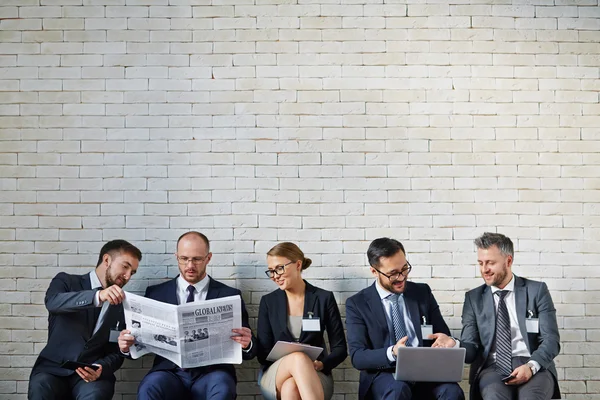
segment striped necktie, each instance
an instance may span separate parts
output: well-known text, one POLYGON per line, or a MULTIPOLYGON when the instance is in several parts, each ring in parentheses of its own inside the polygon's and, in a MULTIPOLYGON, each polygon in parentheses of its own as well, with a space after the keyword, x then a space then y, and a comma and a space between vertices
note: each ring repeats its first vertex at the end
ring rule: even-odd
POLYGON ((512 372, 512 345, 510 320, 508 310, 505 301, 505 297, 509 294, 509 290, 501 290, 494 293, 499 296, 499 299, 496 321, 496 371, 503 377, 510 375, 512 372))
MULTIPOLYGON (((404 319, 404 312, 402 304, 401 305, 399 301, 401 295, 395 294, 391 294, 390 297, 392 305, 391 309, 392 311, 392 319, 394 330, 395 338, 395 342, 399 341, 399 340, 408 335, 404 319)), ((406 345, 407 347, 410 346, 409 340, 407 340, 406 345)))

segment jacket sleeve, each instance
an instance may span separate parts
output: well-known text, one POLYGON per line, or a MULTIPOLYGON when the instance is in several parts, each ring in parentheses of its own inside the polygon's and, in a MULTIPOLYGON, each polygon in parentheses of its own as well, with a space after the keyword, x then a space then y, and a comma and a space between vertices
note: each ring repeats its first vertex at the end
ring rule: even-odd
POLYGON ((468 292, 465 297, 462 314, 462 329, 460 341, 460 346, 466 349, 465 363, 470 364, 476 360, 478 352, 481 350, 481 346, 480 337, 475 314, 471 302, 468 292))
POLYGON ((330 344, 330 349, 331 351, 322 361, 324 365, 323 372, 327 374, 347 358, 347 345, 340 313, 333 293, 329 292, 326 302, 326 328, 330 344))
POLYGON ((352 365, 359 370, 375 370, 392 368, 395 364, 389 361, 386 352, 388 347, 374 349, 369 337, 367 325, 359 310, 354 298, 348 298, 346 305, 346 323, 349 349, 352 365))
POLYGON ((531 360, 536 361, 544 368, 547 368, 560 351, 560 337, 557 324, 556 315, 556 311, 550 294, 546 284, 542 282, 536 297, 538 307, 539 329, 539 333, 538 337, 539 347, 531 354, 531 360))
POLYGON ((267 366, 273 363, 272 362, 265 360, 275 344, 274 336, 269 319, 269 310, 265 296, 263 296, 260 302, 257 327, 258 339, 257 341, 258 345, 258 350, 257 357, 260 364, 267 366))
POLYGON ((84 309, 94 308, 94 296, 98 289, 75 291, 71 291, 71 287, 68 275, 62 272, 53 277, 45 296, 45 304, 48 311, 55 314, 62 313, 78 312, 84 309))

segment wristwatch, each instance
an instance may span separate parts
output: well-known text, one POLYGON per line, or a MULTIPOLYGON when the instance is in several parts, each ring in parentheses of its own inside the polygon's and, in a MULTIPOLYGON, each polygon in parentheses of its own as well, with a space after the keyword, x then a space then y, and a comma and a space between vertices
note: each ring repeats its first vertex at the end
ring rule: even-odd
POLYGON ((530 369, 532 373, 532 375, 535 375, 537 372, 537 368, 535 364, 533 362, 529 361, 526 364, 530 369))

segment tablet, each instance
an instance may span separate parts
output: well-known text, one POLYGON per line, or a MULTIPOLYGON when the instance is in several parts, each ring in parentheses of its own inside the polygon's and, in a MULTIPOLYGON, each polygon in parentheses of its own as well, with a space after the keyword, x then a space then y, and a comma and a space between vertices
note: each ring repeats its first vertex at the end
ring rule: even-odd
POLYGON ((398 350, 395 375, 395 380, 421 382, 460 382, 462 379, 466 349, 462 348, 436 348, 414 347, 398 347, 398 350))
POLYGON ((294 352, 302 352, 308 355, 314 362, 323 350, 321 347, 316 347, 304 344, 299 343, 282 341, 278 341, 273 348, 267 357, 267 361, 276 361, 281 358, 285 356, 294 352))
POLYGON ((89 367, 93 369, 93 370, 97 370, 100 366, 96 365, 75 361, 65 361, 61 366, 61 368, 63 368, 71 370, 76 370, 76 369, 81 367, 82 368, 89 367))

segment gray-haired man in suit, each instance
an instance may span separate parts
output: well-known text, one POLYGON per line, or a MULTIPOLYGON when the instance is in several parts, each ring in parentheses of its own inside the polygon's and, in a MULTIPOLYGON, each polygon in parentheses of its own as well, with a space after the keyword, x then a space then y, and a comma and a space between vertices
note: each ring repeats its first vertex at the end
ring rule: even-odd
POLYGON ((462 316, 461 346, 466 348, 466 363, 472 363, 470 374, 471 399, 497 400, 504 399, 539 399, 560 398, 555 366, 553 359, 558 355, 560 348, 555 306, 545 283, 515 276, 512 271, 514 253, 512 240, 504 235, 486 232, 474 241, 478 251, 478 262, 485 284, 466 293, 462 316))

